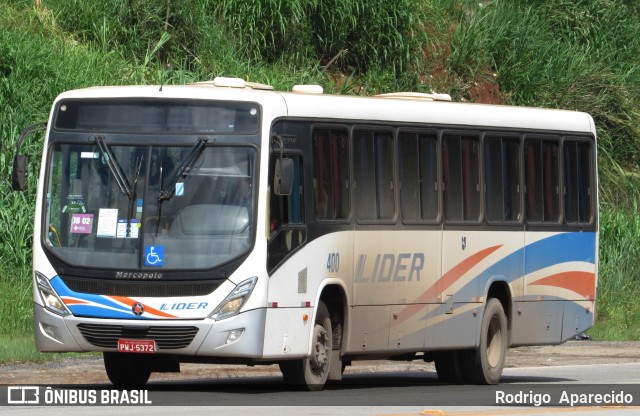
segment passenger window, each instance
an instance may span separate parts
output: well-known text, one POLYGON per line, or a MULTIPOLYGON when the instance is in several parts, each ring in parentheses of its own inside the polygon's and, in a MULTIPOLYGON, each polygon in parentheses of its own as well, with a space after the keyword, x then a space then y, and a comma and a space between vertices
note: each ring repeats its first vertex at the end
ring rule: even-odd
MULTIPOLYGON (((271 188, 269 216, 269 241, 267 257, 268 272, 272 272, 287 256, 303 244, 306 239, 306 229, 304 225, 304 208, 302 185, 303 175, 302 177, 303 168, 302 159, 297 156, 286 156, 293 159, 295 175, 293 185, 292 195, 276 195, 271 188)), ((274 166, 279 154, 271 157, 271 166, 274 166)), ((271 176, 270 183, 274 180, 271 176)))
POLYGON ((436 220, 438 215, 437 182, 437 138, 435 134, 404 132, 399 135, 399 156, 398 160, 401 186, 400 191, 401 210, 403 221, 415 221, 436 220))
MULTIPOLYGON (((277 195, 272 191, 270 198, 271 205, 270 210, 271 214, 272 230, 283 225, 299 225, 304 223, 303 212, 303 195, 301 183, 302 179, 302 162, 300 157, 295 157, 287 156, 294 161, 294 174, 293 189, 291 195, 277 195)), ((278 156, 273 156, 271 165, 273 166, 278 156)))
POLYGON ((480 216, 479 150, 479 144, 477 136, 465 135, 445 135, 443 139, 443 190, 445 219, 451 221, 478 221, 480 216))
POLYGON ((559 145, 557 140, 541 139, 525 139, 525 191, 526 217, 528 222, 558 222, 560 218, 559 203, 560 199, 559 190, 559 145))
POLYGON ((394 194, 392 133, 383 131, 373 131, 359 130, 354 133, 354 163, 356 210, 357 219, 368 220, 393 219, 395 214, 394 194))
POLYGON ((314 211, 317 219, 344 219, 349 217, 350 208, 349 195, 348 138, 348 134, 346 130, 324 128, 313 130, 313 157, 314 211))
POLYGON ((591 176, 591 148, 589 143, 582 141, 566 140, 563 145, 564 183, 564 208, 566 221, 572 223, 583 223, 590 222, 591 218, 591 176))
POLYGON ((486 203, 486 216, 488 221, 501 222, 517 222, 521 219, 520 196, 520 141, 516 138, 507 138, 492 136, 486 136, 484 140, 484 147, 486 203))

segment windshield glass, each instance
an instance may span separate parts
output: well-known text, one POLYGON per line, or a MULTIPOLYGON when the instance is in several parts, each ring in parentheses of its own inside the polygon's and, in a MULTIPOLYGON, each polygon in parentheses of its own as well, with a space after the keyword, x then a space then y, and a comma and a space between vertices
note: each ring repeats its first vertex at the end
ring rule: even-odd
POLYGON ((44 234, 45 243, 53 253, 69 264, 80 266, 128 269, 200 269, 218 266, 248 251, 251 243, 256 151, 249 146, 215 146, 200 138, 183 146, 163 146, 110 144, 108 139, 99 136, 89 144, 54 143, 49 168, 44 234))

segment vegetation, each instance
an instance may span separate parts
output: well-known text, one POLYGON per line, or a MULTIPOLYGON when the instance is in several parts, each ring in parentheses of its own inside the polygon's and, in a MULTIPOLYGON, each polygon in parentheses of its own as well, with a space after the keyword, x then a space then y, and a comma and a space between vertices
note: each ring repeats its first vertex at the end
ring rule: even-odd
POLYGON ((164 0, 11 0, 0 0, 0 171, 0 314, 0 337, 31 333, 31 301, 30 272, 33 210, 41 147, 37 140, 27 141, 22 148, 30 155, 28 190, 24 193, 10 192, 10 172, 16 137, 25 125, 46 119, 52 101, 61 91, 94 85, 180 83, 209 79, 219 75, 235 76, 289 90, 293 84, 318 83, 331 93, 364 94, 405 90, 449 92, 455 100, 574 109, 592 113, 598 129, 600 166, 601 234, 598 323, 591 335, 611 339, 640 339, 640 283, 635 271, 640 270, 640 250, 635 243, 640 233, 638 210, 640 191, 640 72, 637 62, 640 51, 640 5, 626 0, 558 0, 528 3, 511 0, 399 0, 395 2, 354 0, 185 0, 177 3, 164 0))

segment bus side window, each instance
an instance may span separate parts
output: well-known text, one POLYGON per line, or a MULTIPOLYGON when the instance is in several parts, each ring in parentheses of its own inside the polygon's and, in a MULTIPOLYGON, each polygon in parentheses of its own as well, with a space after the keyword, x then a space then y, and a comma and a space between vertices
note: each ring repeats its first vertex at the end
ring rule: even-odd
POLYGON ((520 204, 520 144, 517 138, 487 137, 484 142, 486 198, 486 216, 488 221, 502 222, 519 221, 521 217, 520 204))
POLYGON ((479 149, 479 144, 477 136, 445 135, 443 139, 443 178, 444 212, 446 220, 459 221, 478 221, 480 216, 479 149))
POLYGON ((400 195, 402 218, 407 221, 416 221, 435 220, 438 214, 437 185, 437 138, 434 134, 402 132, 399 136, 399 155, 398 159, 401 185, 400 195))
MULTIPOLYGON (((276 195, 272 188, 270 196, 270 232, 268 254, 268 270, 271 271, 291 252, 301 245, 306 240, 306 232, 304 228, 304 200, 303 202, 302 172, 303 166, 301 157, 296 156, 287 156, 294 160, 294 175, 293 191, 291 195, 276 195)), ((271 166, 275 166, 275 160, 280 156, 273 156, 271 160, 271 166)))
POLYGON ((576 222, 583 223, 591 221, 591 149, 588 142, 570 140, 566 140, 563 145, 564 179, 564 197, 565 217, 567 222, 576 223, 576 222))
POLYGON ((559 187, 559 145, 557 140, 539 139, 535 138, 531 139, 527 138, 525 142, 525 199, 527 210, 526 216, 528 222, 558 222, 560 218, 559 204, 560 200, 559 187))
POLYGON ((348 134, 346 130, 319 128, 313 131, 313 158, 314 210, 316 219, 343 219, 348 218, 350 210, 349 192, 348 141, 348 134))
MULTIPOLYGON (((272 188, 270 198, 270 210, 271 232, 284 225, 299 225, 304 223, 303 212, 303 202, 302 197, 303 195, 301 183, 302 177, 302 160, 298 157, 291 157, 294 162, 294 171, 295 173, 293 187, 293 192, 289 196, 281 195, 276 195, 272 188)), ((272 160, 272 166, 275 164, 276 156, 272 160)))
POLYGON ((395 194, 393 174, 393 146, 392 133, 385 131, 377 131, 359 130, 354 133, 354 151, 353 155, 355 178, 356 212, 357 218, 361 220, 392 220, 395 214, 395 194))

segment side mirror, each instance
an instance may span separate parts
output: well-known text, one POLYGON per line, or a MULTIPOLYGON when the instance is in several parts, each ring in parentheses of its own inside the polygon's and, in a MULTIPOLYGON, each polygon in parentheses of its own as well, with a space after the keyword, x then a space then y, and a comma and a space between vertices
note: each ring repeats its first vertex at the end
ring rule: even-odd
POLYGON ((12 182, 12 187, 14 191, 23 191, 25 188, 26 177, 27 163, 27 155, 16 154, 13 159, 12 182))
POLYGON ((283 195, 287 196, 292 194, 294 178, 294 163, 293 159, 280 157, 276 161, 274 175, 274 193, 277 195, 283 195))
POLYGON ((27 162, 27 156, 19 153, 21 145, 25 138, 33 133, 45 130, 47 126, 47 121, 32 124, 23 129, 16 143, 16 152, 13 159, 12 180, 12 187, 14 191, 23 191, 26 186, 27 162))

